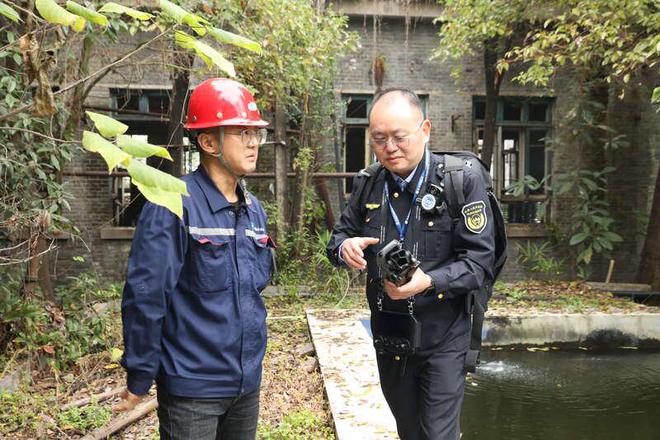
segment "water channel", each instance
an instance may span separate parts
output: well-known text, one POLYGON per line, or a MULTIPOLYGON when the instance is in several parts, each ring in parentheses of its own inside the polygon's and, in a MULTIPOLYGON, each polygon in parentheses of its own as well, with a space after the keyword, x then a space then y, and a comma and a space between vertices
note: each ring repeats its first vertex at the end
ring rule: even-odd
POLYGON ((505 349, 500 351, 484 351, 481 358, 487 362, 480 367, 472 382, 467 384, 462 414, 462 440, 642 440, 660 439, 660 351, 620 349, 604 352, 582 351, 569 351, 529 352, 523 349, 514 351, 505 349))

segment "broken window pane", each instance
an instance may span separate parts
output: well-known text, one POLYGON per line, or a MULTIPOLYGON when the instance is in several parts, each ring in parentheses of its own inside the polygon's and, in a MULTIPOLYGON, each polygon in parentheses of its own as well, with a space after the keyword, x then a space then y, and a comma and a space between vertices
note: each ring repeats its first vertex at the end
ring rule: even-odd
POLYGON ((349 97, 347 101, 346 118, 354 118, 367 119, 367 98, 361 98, 349 97))

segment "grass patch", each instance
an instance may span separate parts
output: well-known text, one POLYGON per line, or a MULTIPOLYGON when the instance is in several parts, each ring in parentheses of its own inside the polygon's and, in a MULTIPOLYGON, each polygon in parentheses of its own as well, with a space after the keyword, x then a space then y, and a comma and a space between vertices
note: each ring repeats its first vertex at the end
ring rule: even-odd
POLYGON ((591 312, 620 313, 640 311, 650 311, 654 309, 636 303, 628 298, 615 297, 610 293, 593 290, 585 282, 556 282, 532 280, 526 280, 514 283, 503 283, 499 282, 495 284, 493 297, 489 303, 489 308, 505 311, 515 312, 527 310, 563 313, 587 313, 591 312))
POLYGON ((267 424, 260 424, 258 432, 258 438, 264 440, 305 440, 309 439, 322 440, 330 440, 335 438, 333 430, 325 424, 323 415, 306 409, 301 409, 290 414, 284 417, 282 421, 276 426, 271 426, 267 424))
POLYGON ((64 431, 75 431, 84 433, 86 431, 98 428, 106 424, 110 419, 112 414, 111 409, 107 406, 101 406, 97 404, 93 404, 80 408, 70 408, 61 412, 58 416, 59 427, 64 431))

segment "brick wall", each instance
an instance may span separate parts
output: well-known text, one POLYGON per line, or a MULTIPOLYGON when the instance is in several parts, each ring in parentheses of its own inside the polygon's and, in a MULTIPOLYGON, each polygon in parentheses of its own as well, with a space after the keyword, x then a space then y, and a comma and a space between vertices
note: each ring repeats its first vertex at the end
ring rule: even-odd
MULTIPOLYGON (((342 61, 340 74, 335 87, 338 97, 343 93, 373 93, 374 87, 371 81, 370 68, 373 57, 380 54, 385 57, 386 69, 383 87, 404 86, 428 95, 429 116, 433 126, 430 146, 434 150, 473 149, 472 99, 474 95, 484 95, 482 62, 480 55, 464 60, 464 74, 459 85, 450 76, 451 64, 428 60, 438 43, 437 28, 429 19, 412 20, 407 24, 403 18, 384 18, 374 23, 371 17, 352 17, 349 27, 360 35, 361 47, 342 61)), ((608 196, 613 203, 613 213, 617 219, 616 230, 625 237, 625 243, 618 248, 615 281, 632 281, 638 264, 638 255, 645 231, 643 215, 647 213, 660 158, 660 120, 648 102, 648 92, 659 79, 644 77, 644 87, 629 92, 622 101, 614 100, 611 108, 613 125, 627 133, 632 143, 630 149, 610 153, 619 170, 611 179, 608 196)), ((58 254, 58 273, 60 277, 81 269, 81 265, 73 264, 72 255, 87 255, 87 261, 103 278, 120 280, 124 277, 130 240, 101 240, 100 229, 107 225, 112 215, 110 178, 69 178, 69 189, 74 196, 69 216, 81 229, 85 244, 62 242, 58 254)), ((88 100, 89 105, 109 106, 109 86, 137 86, 170 88, 169 72, 152 64, 160 61, 157 54, 151 54, 139 64, 107 77, 96 86, 88 100)), ((503 96, 555 96, 554 121, 566 113, 574 90, 570 72, 563 72, 557 76, 550 89, 523 87, 505 80, 501 90, 503 96)), ((508 281, 530 275, 516 262, 517 244, 529 240, 523 237, 511 239, 510 258, 502 278, 508 281)), ((82 151, 68 168, 74 170, 107 170, 101 157, 82 151)), ((554 152, 554 170, 570 169, 579 151, 558 150, 554 152)), ((553 203, 554 220, 564 222, 571 209, 570 200, 556 199, 553 203)), ((149 35, 138 36, 122 44, 123 48, 107 47, 107 53, 97 59, 99 63, 116 57, 117 53, 149 35)), ((272 170, 272 147, 263 147, 258 171, 272 170)), ((321 155, 323 162, 334 165, 333 140, 328 138, 321 155)), ((262 198, 269 198, 268 184, 273 180, 254 180, 252 184, 262 198)), ((337 219, 339 214, 336 181, 330 178, 327 182, 337 219)), ((602 276, 604 262, 597 268, 596 276, 602 276)), ((534 242, 540 243, 545 239, 533 238, 534 242)), ((193 78, 193 86, 201 80, 193 78)))

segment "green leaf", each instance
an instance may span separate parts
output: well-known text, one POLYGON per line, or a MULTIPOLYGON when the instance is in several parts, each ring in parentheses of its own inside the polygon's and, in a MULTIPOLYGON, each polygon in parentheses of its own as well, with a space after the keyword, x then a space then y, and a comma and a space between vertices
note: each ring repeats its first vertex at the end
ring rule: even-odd
POLYGON ((128 7, 112 2, 107 2, 103 6, 99 11, 100 12, 126 14, 135 19, 140 20, 147 20, 152 19, 153 15, 149 13, 141 11, 128 7))
POLYGON ((183 218, 183 210, 182 195, 188 195, 185 182, 161 171, 135 160, 131 160, 127 167, 128 171, 132 178, 133 182, 147 199, 153 203, 168 209, 180 218, 183 218))
POLYGON ((160 0, 160 6, 164 13, 173 19, 178 23, 184 23, 189 25, 199 36, 204 36, 208 29, 203 25, 208 23, 208 21, 188 11, 173 3, 166 0, 160 0))
POLYGON ((171 192, 188 195, 186 184, 184 181, 164 172, 136 160, 131 160, 127 167, 127 169, 133 180, 147 186, 160 189, 167 192, 171 192))
POLYGON ((590 263, 591 259, 593 255, 593 250, 591 246, 589 246, 580 253, 577 258, 577 261, 580 262, 590 263))
POLYGON ((110 354, 110 358, 111 362, 118 362, 121 358, 123 355, 123 350, 120 349, 115 347, 116 348, 112 348, 110 354))
POLYGON ((164 191, 158 188, 149 187, 134 180, 134 183, 140 192, 144 195, 146 199, 157 205, 165 207, 180 218, 183 218, 183 208, 182 197, 180 193, 164 191))
POLYGON ((80 32, 84 29, 86 22, 84 18, 69 12, 60 6, 53 0, 36 0, 35 6, 41 16, 47 21, 54 24, 59 24, 71 27, 75 32, 80 32))
POLYGON ((22 21, 18 13, 13 9, 9 6, 1 2, 0 3, 0 13, 9 19, 15 22, 19 22, 22 21))
POLYGON ((655 103, 660 103, 660 87, 655 87, 657 88, 654 88, 652 96, 652 102, 655 103))
POLYGON ((127 165, 132 157, 96 133, 84 130, 82 142, 84 148, 90 151, 99 153, 103 157, 107 164, 110 173, 119 163, 127 165))
POLYGON ((569 245, 575 245, 583 241, 587 238, 589 234, 586 232, 582 232, 572 236, 570 240, 569 245))
POLYGON ((604 238, 605 238, 611 242, 615 242, 614 243, 623 241, 623 239, 620 235, 613 232, 607 231, 602 234, 604 238))
POLYGON ((87 8, 72 1, 68 0, 66 4, 67 10, 73 13, 86 19, 91 22, 101 26, 108 26, 108 19, 103 15, 91 9, 87 8))
POLYGON ((235 77, 236 75, 233 64, 226 59, 215 49, 197 40, 193 37, 181 31, 176 31, 175 36, 176 42, 182 47, 188 49, 192 49, 204 60, 210 70, 214 64, 226 73, 231 77, 235 77))
POLYGON ((128 128, 128 126, 110 117, 94 112, 86 111, 86 114, 91 118, 99 132, 106 138, 114 137, 122 134, 126 132, 128 128))
POLYGON ((262 48, 260 44, 254 41, 242 36, 214 27, 209 27, 208 31, 211 36, 219 42, 233 45, 239 47, 261 54, 262 48))
POLYGON ((166 148, 150 144, 148 142, 126 135, 120 135, 117 139, 117 144, 121 149, 135 157, 144 157, 157 156, 173 161, 173 160, 166 148))

